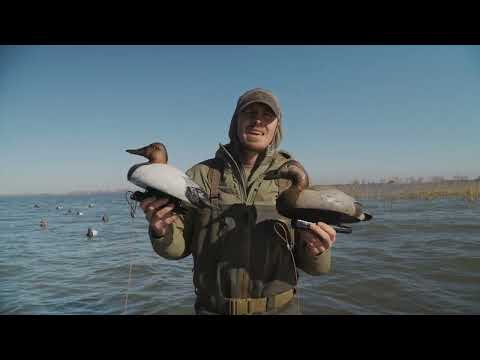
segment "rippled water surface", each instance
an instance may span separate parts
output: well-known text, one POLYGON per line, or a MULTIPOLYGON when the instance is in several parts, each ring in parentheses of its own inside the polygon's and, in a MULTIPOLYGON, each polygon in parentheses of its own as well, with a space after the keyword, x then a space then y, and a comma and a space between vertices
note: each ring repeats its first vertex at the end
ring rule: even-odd
MULTIPOLYGON (((122 314, 126 308, 128 314, 193 314, 192 257, 177 261, 164 260, 154 253, 147 235, 147 224, 140 212, 135 220, 130 217, 124 194, 117 193, 108 195, 11 197, 0 198, 0 314, 122 314), (98 235, 91 240, 85 236, 88 226, 98 230, 98 235), (39 225, 42 218, 48 219, 48 229, 42 229, 39 225), (109 217, 109 223, 103 223, 100 218, 106 213, 109 217), (63 205, 63 209, 56 209, 56 205, 63 205), (75 215, 77 211, 83 212, 82 216, 75 215)), ((299 292, 303 314, 480 314, 480 203, 469 204, 461 200, 436 200, 432 201, 397 201, 392 204, 381 201, 363 201, 375 218, 369 223, 355 224, 353 234, 338 234, 333 254, 333 266, 331 274, 314 277, 301 272, 299 292)))

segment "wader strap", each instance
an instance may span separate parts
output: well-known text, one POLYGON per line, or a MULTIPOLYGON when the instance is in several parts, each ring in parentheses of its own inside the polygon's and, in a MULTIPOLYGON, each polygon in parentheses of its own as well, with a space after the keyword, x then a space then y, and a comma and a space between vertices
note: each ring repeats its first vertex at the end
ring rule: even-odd
MULTIPOLYGON (((203 248, 205 239, 208 235, 209 231, 216 225, 211 225, 209 230, 208 223, 218 216, 219 191, 219 187, 221 176, 222 171, 223 173, 223 163, 220 159, 214 158, 208 165, 209 171, 208 169, 207 178, 208 182, 210 185, 210 194, 209 199, 213 207, 209 219, 205 218, 201 221, 201 227, 200 232, 198 238, 201 239, 197 245, 201 249, 203 248)), ((199 260, 195 255, 193 258, 194 262, 194 266, 192 270, 194 273, 198 268, 198 264, 199 260)), ((198 290, 195 286, 195 293, 198 297, 200 295, 198 290)))
POLYGON ((227 315, 249 315, 263 313, 268 311, 277 310, 281 308, 291 301, 295 293, 294 288, 279 294, 261 298, 226 298, 223 311, 222 312, 227 315))
POLYGON ((212 204, 214 207, 218 206, 219 196, 219 188, 221 176, 221 167, 220 160, 217 160, 213 166, 210 166, 209 169, 207 176, 208 181, 210 185, 210 200, 212 204))

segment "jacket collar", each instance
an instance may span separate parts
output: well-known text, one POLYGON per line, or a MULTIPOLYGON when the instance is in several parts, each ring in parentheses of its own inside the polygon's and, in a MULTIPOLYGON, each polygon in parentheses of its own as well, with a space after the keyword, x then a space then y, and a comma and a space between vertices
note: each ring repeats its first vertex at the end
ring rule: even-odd
MULTIPOLYGON (((219 148, 214 156, 221 159, 228 165, 233 168, 238 168, 241 173, 243 173, 240 158, 240 146, 236 143, 229 143, 225 145, 219 144, 219 148)), ((276 154, 276 151, 273 146, 269 146, 264 153, 259 156, 253 168, 248 183, 249 187, 259 176, 264 174, 272 164, 276 154)))

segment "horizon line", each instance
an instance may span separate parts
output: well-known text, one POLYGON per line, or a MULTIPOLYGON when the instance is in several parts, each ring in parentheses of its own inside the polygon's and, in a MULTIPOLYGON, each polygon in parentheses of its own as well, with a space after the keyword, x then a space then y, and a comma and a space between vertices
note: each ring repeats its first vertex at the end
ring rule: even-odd
MULTIPOLYGON (((452 178, 448 178, 441 176, 433 176, 428 180, 427 179, 420 177, 416 179, 423 179, 419 181, 408 182, 409 177, 404 178, 394 177, 382 179, 375 181, 368 181, 355 179, 349 182, 322 184, 315 184, 318 185, 330 186, 349 185, 367 185, 394 184, 413 185, 423 183, 434 183, 456 181, 480 181, 480 176, 473 178, 458 176, 453 176, 452 178)), ((27 196, 53 196, 84 195, 107 194, 118 193, 130 191, 139 191, 139 188, 135 189, 129 188, 119 188, 121 189, 107 190, 77 190, 66 192, 57 193, 51 192, 25 193, 0 193, 0 197, 27 196)))

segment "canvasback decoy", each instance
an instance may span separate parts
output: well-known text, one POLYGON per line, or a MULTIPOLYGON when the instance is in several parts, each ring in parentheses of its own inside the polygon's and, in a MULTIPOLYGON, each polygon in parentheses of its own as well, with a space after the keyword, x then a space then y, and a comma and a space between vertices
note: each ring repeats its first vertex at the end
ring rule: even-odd
POLYGON ((90 228, 88 228, 86 236, 90 238, 91 238, 97 235, 98 233, 98 231, 94 229, 90 228))
POLYGON ((175 212, 180 213, 185 212, 188 207, 192 207, 202 209, 206 207, 212 207, 209 201, 208 196, 195 182, 179 169, 167 164, 168 158, 167 148, 161 143, 156 142, 138 149, 130 150, 125 150, 129 153, 145 157, 150 161, 144 163, 136 164, 129 169, 127 176, 128 181, 146 190, 146 192, 142 193, 138 191, 131 196, 132 200, 141 201, 149 196, 166 197, 170 197, 172 202, 176 204, 175 212))
POLYGON ((337 232, 347 233, 351 233, 351 228, 341 224, 348 223, 353 223, 372 219, 371 215, 363 211, 363 206, 352 197, 334 187, 315 185, 317 186, 309 186, 309 178, 307 173, 303 166, 296 160, 289 160, 276 170, 271 171, 266 174, 264 180, 281 179, 279 178, 291 180, 291 186, 280 194, 276 202, 277 209, 280 214, 292 220, 293 225, 301 228, 306 226, 305 221, 315 223, 321 221, 333 226, 337 232))
POLYGON ((48 228, 48 220, 46 219, 41 219, 40 223, 40 227, 46 229, 48 228))
POLYGON ((80 216, 84 215, 83 214, 83 212, 77 211, 77 215, 80 216))

